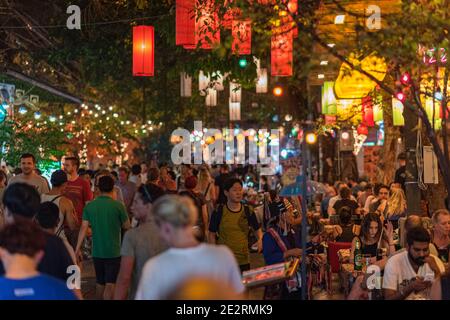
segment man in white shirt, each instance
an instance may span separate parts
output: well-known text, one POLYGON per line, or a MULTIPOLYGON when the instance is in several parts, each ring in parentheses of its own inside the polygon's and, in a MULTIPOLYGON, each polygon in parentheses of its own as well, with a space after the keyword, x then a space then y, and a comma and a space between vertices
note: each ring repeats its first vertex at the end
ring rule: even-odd
POLYGON ((36 173, 36 161, 35 156, 29 153, 24 153, 20 158, 20 165, 22 173, 15 176, 10 179, 9 184, 10 185, 14 183, 21 182, 25 183, 34 187, 35 187, 39 194, 44 194, 49 192, 49 185, 46 179, 36 173))
MULTIPOLYGON (((196 277, 211 279, 211 283, 221 281, 233 289, 234 293, 241 294, 244 290, 238 265, 231 251, 226 246, 216 246, 203 243, 199 244, 195 238, 192 230, 197 218, 197 211, 192 201, 188 198, 175 195, 167 195, 158 199, 154 204, 153 213, 160 232, 160 236, 166 241, 170 249, 148 260, 143 269, 136 296, 136 300, 155 300, 166 299, 174 294, 175 290, 188 279, 196 277)), ((217 290, 222 289, 217 286, 217 290)))
POLYGON ((390 257, 386 264, 384 271, 383 286, 386 300, 421 300, 428 299, 430 288, 436 278, 440 276, 445 270, 444 266, 440 260, 431 254, 429 248, 430 236, 427 230, 421 226, 408 230, 407 237, 407 250, 390 257))

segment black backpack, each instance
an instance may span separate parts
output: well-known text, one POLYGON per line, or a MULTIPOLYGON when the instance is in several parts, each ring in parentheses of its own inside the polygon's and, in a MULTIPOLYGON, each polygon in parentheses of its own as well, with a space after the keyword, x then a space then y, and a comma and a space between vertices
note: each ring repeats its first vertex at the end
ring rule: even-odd
MULTIPOLYGON (((216 211, 218 215, 218 225, 220 225, 223 214, 223 212, 224 204, 219 204, 219 205, 216 211)), ((250 217, 250 209, 248 205, 242 204, 244 208, 244 213, 246 217, 247 221, 249 221, 250 217)))

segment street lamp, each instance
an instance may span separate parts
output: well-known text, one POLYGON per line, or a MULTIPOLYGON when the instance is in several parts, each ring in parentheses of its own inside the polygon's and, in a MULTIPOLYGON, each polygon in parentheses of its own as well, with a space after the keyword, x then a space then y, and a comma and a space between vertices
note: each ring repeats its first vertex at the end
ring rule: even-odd
POLYGON ((307 240, 307 179, 307 173, 306 164, 310 162, 307 159, 307 155, 308 145, 314 145, 317 141, 317 136, 315 133, 308 130, 304 130, 304 137, 302 143, 302 174, 303 178, 302 183, 302 207, 303 215, 302 213, 301 234, 302 255, 301 268, 301 280, 302 300, 306 300, 307 292, 307 281, 306 258, 306 254, 307 250, 306 246, 307 240))

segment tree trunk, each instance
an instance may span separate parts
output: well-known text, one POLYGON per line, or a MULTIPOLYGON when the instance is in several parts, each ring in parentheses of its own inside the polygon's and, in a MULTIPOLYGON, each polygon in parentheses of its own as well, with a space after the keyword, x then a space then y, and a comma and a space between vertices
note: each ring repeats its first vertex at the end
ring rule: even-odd
MULTIPOLYGON (((396 148, 398 139, 400 136, 399 128, 394 126, 393 123, 392 110, 391 106, 388 102, 384 102, 382 106, 388 106, 383 108, 383 115, 385 134, 385 139, 384 144, 381 150, 378 174, 377 180, 381 183, 388 184, 394 180, 395 172, 396 168, 394 164, 396 163, 396 148)), ((382 94, 383 101, 391 101, 391 97, 383 91, 382 94)))

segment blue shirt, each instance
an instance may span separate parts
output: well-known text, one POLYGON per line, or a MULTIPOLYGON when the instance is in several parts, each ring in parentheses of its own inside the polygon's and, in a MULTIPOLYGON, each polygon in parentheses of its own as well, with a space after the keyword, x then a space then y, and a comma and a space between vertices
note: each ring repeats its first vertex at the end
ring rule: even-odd
POLYGON ((0 300, 77 300, 76 296, 69 290, 64 282, 52 277, 42 274, 34 277, 23 279, 9 279, 4 277, 0 277, 0 300))

